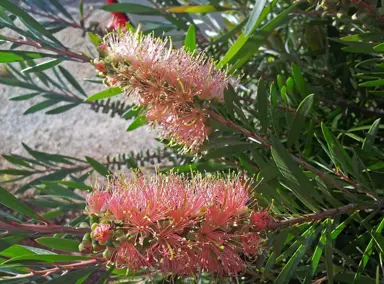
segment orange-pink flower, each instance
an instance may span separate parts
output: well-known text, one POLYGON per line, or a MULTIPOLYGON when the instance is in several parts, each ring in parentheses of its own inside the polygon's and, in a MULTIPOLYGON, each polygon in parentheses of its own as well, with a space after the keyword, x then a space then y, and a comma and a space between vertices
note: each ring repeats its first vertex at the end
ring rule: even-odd
MULTIPOLYGON (((214 62, 202 53, 191 54, 183 49, 173 49, 169 47, 169 43, 153 37, 127 31, 123 33, 112 33, 105 38, 101 55, 103 61, 109 66, 105 72, 109 85, 122 87, 128 94, 135 95, 139 104, 145 106, 147 111, 146 118, 152 123, 160 126, 165 137, 170 138, 182 144, 189 150, 196 151, 206 139, 209 134, 209 128, 207 124, 207 116, 204 104, 197 101, 223 101, 225 89, 231 80, 223 70, 215 70, 214 62)), ((97 60, 97 70, 103 69, 97 60)))
POLYGON ((256 257, 262 238, 259 232, 262 225, 260 220, 271 220, 266 211, 259 212, 246 208, 250 201, 250 196, 248 188, 243 180, 237 177, 225 179, 197 176, 191 179, 170 174, 172 175, 157 175, 151 178, 147 178, 139 175, 130 180, 120 178, 111 180, 106 188, 96 188, 87 198, 88 203, 99 199, 102 192, 105 198, 102 210, 97 214, 100 218, 99 223, 93 226, 91 237, 102 246, 107 241, 114 244, 114 251, 108 260, 120 267, 124 267, 134 270, 147 268, 151 271, 159 271, 181 275, 190 275, 206 271, 218 275, 234 275, 244 270, 247 264, 246 259, 256 257))

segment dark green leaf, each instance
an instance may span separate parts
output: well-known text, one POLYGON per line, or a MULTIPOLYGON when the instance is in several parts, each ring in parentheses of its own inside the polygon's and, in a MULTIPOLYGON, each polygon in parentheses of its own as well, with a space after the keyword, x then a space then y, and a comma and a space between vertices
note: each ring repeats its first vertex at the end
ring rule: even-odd
POLYGON ((58 255, 54 254, 50 255, 39 255, 33 254, 35 255, 29 255, 17 256, 2 263, 2 265, 11 263, 29 261, 38 261, 50 263, 57 262, 67 262, 81 260, 86 260, 89 258, 85 256, 65 255, 58 255))
POLYGON ((192 5, 190 6, 178 6, 170 8, 167 9, 168 12, 173 13, 207 13, 223 11, 231 10, 231 8, 223 7, 224 6, 206 5, 192 5))
POLYGON ((14 97, 13 97, 8 100, 14 101, 18 101, 27 100, 29 99, 37 96, 41 94, 39 93, 34 93, 30 94, 27 94, 14 97))
POLYGON ((17 5, 7 0, 1 0, 0 2, 0 6, 4 8, 13 14, 18 17, 32 28, 38 32, 44 35, 50 39, 56 42, 58 42, 56 38, 52 36, 52 34, 48 31, 39 23, 28 13, 17 5))
POLYGON ((64 251, 79 252, 79 248, 80 242, 68 239, 55 238, 51 237, 42 237, 34 240, 40 244, 50 248, 64 251))
POLYGON ((371 127, 370 128, 366 137, 363 142, 362 149, 367 152, 369 153, 371 150, 375 140, 380 124, 381 119, 380 118, 376 120, 375 120, 371 127))
POLYGON ((37 220, 43 220, 43 218, 37 214, 30 208, 23 203, 5 189, 0 186, 0 194, 1 198, 0 199, 0 203, 7 207, 12 209, 27 216, 28 216, 37 220))
POLYGON ((258 0, 254 5, 254 7, 251 13, 248 21, 245 26, 244 31, 245 36, 249 36, 257 27, 259 24, 260 26, 261 21, 258 21, 261 14, 267 1, 268 0, 258 0))
POLYGON ((39 91, 43 91, 41 88, 34 84, 32 84, 20 81, 16 79, 2 78, 0 78, 0 84, 1 84, 18 87, 28 89, 39 91))
POLYGON ((31 114, 49 107, 58 103, 60 102, 56 100, 47 100, 33 106, 29 108, 23 113, 24 115, 31 114))
POLYGON ((303 98, 308 96, 309 94, 309 92, 303 76, 299 68, 294 64, 292 66, 292 73, 295 83, 296 86, 300 93, 302 97, 303 98))
POLYGON ((84 96, 86 97, 86 93, 85 92, 77 81, 64 67, 60 66, 59 65, 59 69, 63 75, 72 86, 80 93, 84 96))
POLYGON ((314 101, 314 95, 312 94, 313 95, 308 95, 300 104, 296 112, 295 116, 291 125, 290 128, 288 139, 288 148, 292 147, 292 145, 296 142, 303 130, 305 123, 306 116, 308 115, 313 105, 314 101))
POLYGON ((31 66, 22 70, 21 71, 21 72, 26 73, 40 72, 51 68, 61 63, 62 61, 58 59, 51 59, 53 60, 46 61, 33 66, 31 66))
POLYGON ((104 176, 108 176, 112 174, 111 173, 107 168, 97 161, 89 157, 85 157, 87 161, 92 167, 95 170, 99 173, 104 176))
POLYGON ((260 78, 258 82, 257 93, 257 99, 256 104, 258 112, 258 118, 264 131, 266 131, 269 125, 268 112, 268 94, 264 81, 260 78))
POLYGON ((294 194, 309 208, 314 211, 316 211, 315 203, 313 198, 317 195, 316 190, 308 179, 292 159, 287 151, 280 142, 277 138, 273 137, 272 140, 272 150, 271 148, 273 158, 278 168, 281 173, 287 180, 291 185, 290 187, 294 194))
POLYGON ((79 105, 80 104, 74 103, 76 104, 69 104, 58 107, 53 109, 46 112, 46 114, 50 115, 62 113, 67 111, 79 105))

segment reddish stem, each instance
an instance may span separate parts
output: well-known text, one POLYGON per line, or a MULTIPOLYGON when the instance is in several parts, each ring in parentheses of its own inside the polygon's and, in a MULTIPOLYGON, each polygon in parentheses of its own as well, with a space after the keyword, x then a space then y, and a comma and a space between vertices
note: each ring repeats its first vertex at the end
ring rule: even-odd
POLYGON ((61 233, 66 234, 79 235, 83 235, 90 232, 90 228, 77 228, 58 225, 47 224, 47 225, 26 224, 22 224, 14 222, 8 222, 8 223, 0 221, 0 230, 5 230, 11 232, 29 232, 46 235, 61 233))
POLYGON ((341 207, 329 209, 324 211, 314 213, 286 220, 273 222, 267 226, 269 230, 275 230, 300 224, 308 222, 313 222, 322 220, 326 218, 332 218, 338 215, 345 214, 349 214, 354 211, 358 211, 370 208, 379 207, 383 207, 383 204, 379 203, 371 204, 356 204, 352 203, 341 207))

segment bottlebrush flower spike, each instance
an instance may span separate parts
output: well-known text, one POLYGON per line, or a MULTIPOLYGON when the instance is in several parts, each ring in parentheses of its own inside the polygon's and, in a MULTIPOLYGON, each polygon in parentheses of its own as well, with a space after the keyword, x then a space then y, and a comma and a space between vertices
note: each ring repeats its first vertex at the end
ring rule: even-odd
MULTIPOLYGON (((134 271, 145 269, 151 272, 171 273, 177 275, 192 275, 203 272, 209 272, 219 276, 231 276, 243 272, 247 265, 247 259, 257 259, 263 240, 263 234, 269 223, 257 222, 257 229, 254 223, 255 217, 260 212, 247 208, 251 197, 243 179, 235 176, 227 179, 197 176, 190 179, 172 175, 159 175, 149 178, 139 175, 130 180, 119 178, 111 180, 107 186, 95 188, 87 198, 87 211, 92 220, 99 218, 92 226, 91 238, 100 246, 100 253, 104 250, 105 257, 118 268, 127 268, 134 271), (101 196, 105 197, 103 206, 98 206, 98 210, 90 210, 101 196)), ((263 211, 264 220, 272 221, 271 217, 266 217, 267 211, 263 211)))
POLYGON ((210 130, 207 124, 207 115, 204 104, 210 101, 224 101, 224 92, 231 80, 223 70, 215 70, 214 62, 202 53, 191 54, 183 49, 171 49, 167 40, 163 41, 150 35, 145 36, 141 34, 128 31, 124 33, 115 32, 106 36, 102 45, 104 50, 100 54, 100 60, 95 60, 95 66, 106 79, 108 85, 120 87, 124 89, 126 93, 134 95, 140 105, 145 106, 147 120, 153 124, 161 127, 164 136, 184 145, 186 150, 197 151, 201 145, 208 137, 210 130), (104 62, 103 66, 100 61, 104 62))

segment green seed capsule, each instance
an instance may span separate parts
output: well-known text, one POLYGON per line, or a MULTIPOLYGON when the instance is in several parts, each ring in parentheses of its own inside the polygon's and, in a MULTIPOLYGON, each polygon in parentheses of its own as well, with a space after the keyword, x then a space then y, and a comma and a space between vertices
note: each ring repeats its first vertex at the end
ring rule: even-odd
POLYGON ((97 223, 93 223, 91 227, 92 232, 93 231, 97 228, 99 224, 97 223))
POLYGON ((98 223, 99 221, 99 217, 95 216, 91 216, 90 219, 90 224, 98 223))
POLYGON ((91 226, 86 222, 81 222, 79 225, 80 228, 88 228, 91 226))
POLYGON ((82 240, 86 241, 84 240, 91 241, 91 237, 90 233, 86 233, 83 237, 84 238, 82 240))
POLYGON ((102 255, 103 255, 104 259, 109 260, 111 259, 113 254, 113 250, 108 248, 106 249, 105 249, 102 255))

